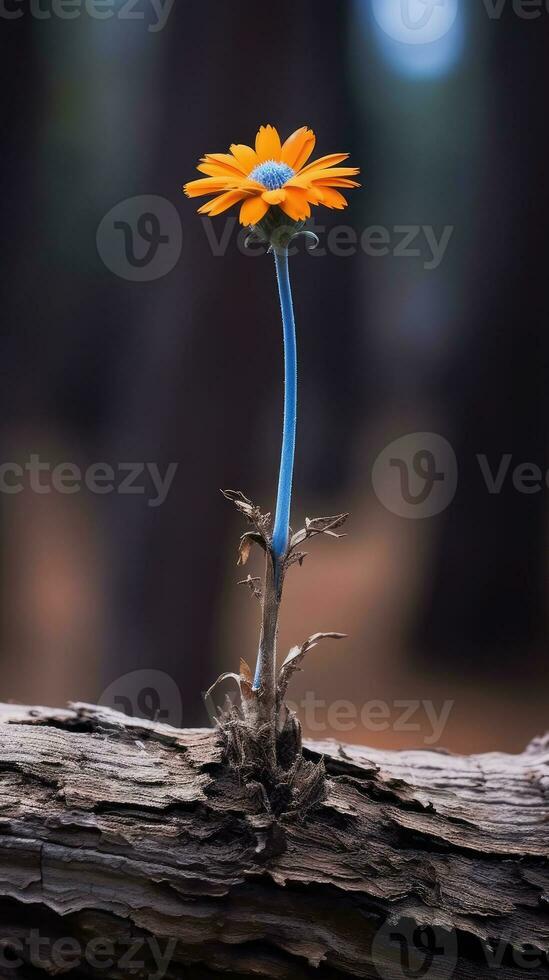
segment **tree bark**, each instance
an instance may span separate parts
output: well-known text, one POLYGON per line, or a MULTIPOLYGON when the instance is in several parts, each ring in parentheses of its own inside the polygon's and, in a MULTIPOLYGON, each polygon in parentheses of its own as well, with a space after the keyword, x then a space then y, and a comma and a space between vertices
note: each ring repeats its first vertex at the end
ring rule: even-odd
POLYGON ((61 710, 4 705, 0 712, 0 976, 29 978, 66 973, 72 977, 211 978, 215 977, 324 978, 357 977, 397 980, 402 977, 517 980, 549 976, 549 737, 535 741, 520 757, 496 753, 468 758, 432 751, 387 752, 331 742, 307 743, 305 751, 310 760, 326 759, 326 799, 301 820, 299 813, 272 819, 224 761, 221 744, 213 730, 179 730, 84 704, 61 710))

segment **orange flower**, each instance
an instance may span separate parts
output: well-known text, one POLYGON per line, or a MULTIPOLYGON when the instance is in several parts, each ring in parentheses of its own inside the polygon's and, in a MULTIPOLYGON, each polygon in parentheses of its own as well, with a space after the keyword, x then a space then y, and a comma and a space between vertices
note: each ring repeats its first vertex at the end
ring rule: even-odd
POLYGON ((359 173, 358 168, 337 166, 348 158, 348 153, 329 154, 307 165, 316 141, 314 133, 305 126, 297 130, 282 144, 277 129, 269 125, 260 128, 255 141, 255 149, 243 144, 232 144, 229 153, 208 154, 202 158, 197 169, 208 176, 185 184, 183 188, 188 198, 213 194, 213 198, 199 209, 199 213, 213 216, 242 201, 239 218, 243 225, 255 225, 262 220, 271 207, 279 207, 292 221, 304 221, 311 215, 310 204, 342 209, 347 205, 346 197, 336 188, 351 188, 360 186, 352 177, 359 173))

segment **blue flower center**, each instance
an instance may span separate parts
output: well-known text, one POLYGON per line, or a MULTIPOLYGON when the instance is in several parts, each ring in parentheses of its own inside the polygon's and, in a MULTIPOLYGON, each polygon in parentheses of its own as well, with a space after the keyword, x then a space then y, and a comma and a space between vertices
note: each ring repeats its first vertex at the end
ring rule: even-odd
POLYGON ((273 160, 269 160, 257 165, 249 175, 250 179, 257 181, 269 190, 279 190, 295 173, 293 169, 285 163, 273 160))

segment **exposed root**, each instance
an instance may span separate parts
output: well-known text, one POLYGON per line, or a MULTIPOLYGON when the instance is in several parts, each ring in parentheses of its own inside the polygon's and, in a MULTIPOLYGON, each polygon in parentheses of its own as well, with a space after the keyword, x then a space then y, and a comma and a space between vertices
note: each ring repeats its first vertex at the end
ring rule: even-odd
POLYGON ((238 707, 231 705, 230 709, 226 708, 218 719, 218 726, 224 747, 226 760, 236 771, 252 797, 256 799, 260 810, 276 819, 281 817, 303 819, 307 812, 325 799, 325 769, 323 761, 315 763, 304 759, 302 752, 301 726, 295 714, 284 705, 285 718, 276 735, 276 761, 273 766, 270 748, 270 732, 267 728, 256 727, 245 718, 238 707))

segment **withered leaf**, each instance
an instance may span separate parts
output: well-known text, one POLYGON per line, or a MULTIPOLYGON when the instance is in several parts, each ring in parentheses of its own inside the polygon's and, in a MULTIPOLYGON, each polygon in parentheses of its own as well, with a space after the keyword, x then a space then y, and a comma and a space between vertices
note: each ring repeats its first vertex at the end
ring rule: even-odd
POLYGON ((252 684, 242 678, 241 678, 240 682, 240 686, 241 694, 242 699, 247 701, 253 699, 253 688, 252 684))
POLYGON ((228 679, 234 679, 240 685, 240 675, 233 672, 226 672, 221 674, 206 692, 205 697, 209 697, 214 690, 219 684, 228 679))
POLYGON ((247 586, 254 597, 261 601, 263 597, 262 589, 256 584, 261 582, 261 578, 248 575, 246 579, 238 581, 238 584, 247 586))
POLYGON ((318 534, 325 534, 337 538, 344 536, 336 533, 336 529, 342 526, 350 515, 346 513, 330 517, 310 519, 306 517, 305 527, 294 534, 291 539, 290 545, 290 549, 294 549, 305 540, 318 534))
POLYGON ((321 633, 317 633, 308 638, 301 646, 295 646, 290 650, 279 671, 278 688, 278 699, 280 703, 284 697, 292 674, 297 670, 301 669, 300 665, 306 654, 320 642, 325 639, 341 639, 346 638, 346 634, 334 632, 325 632, 321 633))
POLYGON ((253 677, 251 669, 247 662, 242 657, 240 660, 240 681, 241 695, 244 700, 250 700, 253 696, 253 677))
POLYGON ((256 543, 264 550, 266 549, 266 544, 265 540, 261 534, 254 532, 248 532, 241 536, 239 547, 239 556, 237 564, 243 566, 247 563, 251 550, 253 544, 256 543))
POLYGON ((253 506, 252 502, 240 491, 226 490, 221 490, 221 492, 225 497, 236 505, 240 509, 253 506))
POLYGON ((298 563, 302 566, 304 559, 308 556, 308 552, 291 552, 288 556, 285 562, 286 568, 288 568, 292 565, 298 563))
MULTIPOLYGON (((235 680, 238 684, 241 696, 243 700, 250 700, 253 696, 253 679, 251 670, 245 661, 241 658, 240 663, 240 669, 241 673, 237 674, 233 672, 226 672, 220 675, 204 696, 208 698, 218 685, 224 681, 230 679, 235 680)), ((225 700, 227 700, 227 694, 225 700)))
POLYGON ((230 500, 255 528, 258 538, 258 543, 261 543, 265 550, 269 547, 270 535, 270 513, 262 514, 261 510, 248 499, 241 491, 223 490, 222 492, 226 499, 230 500))

